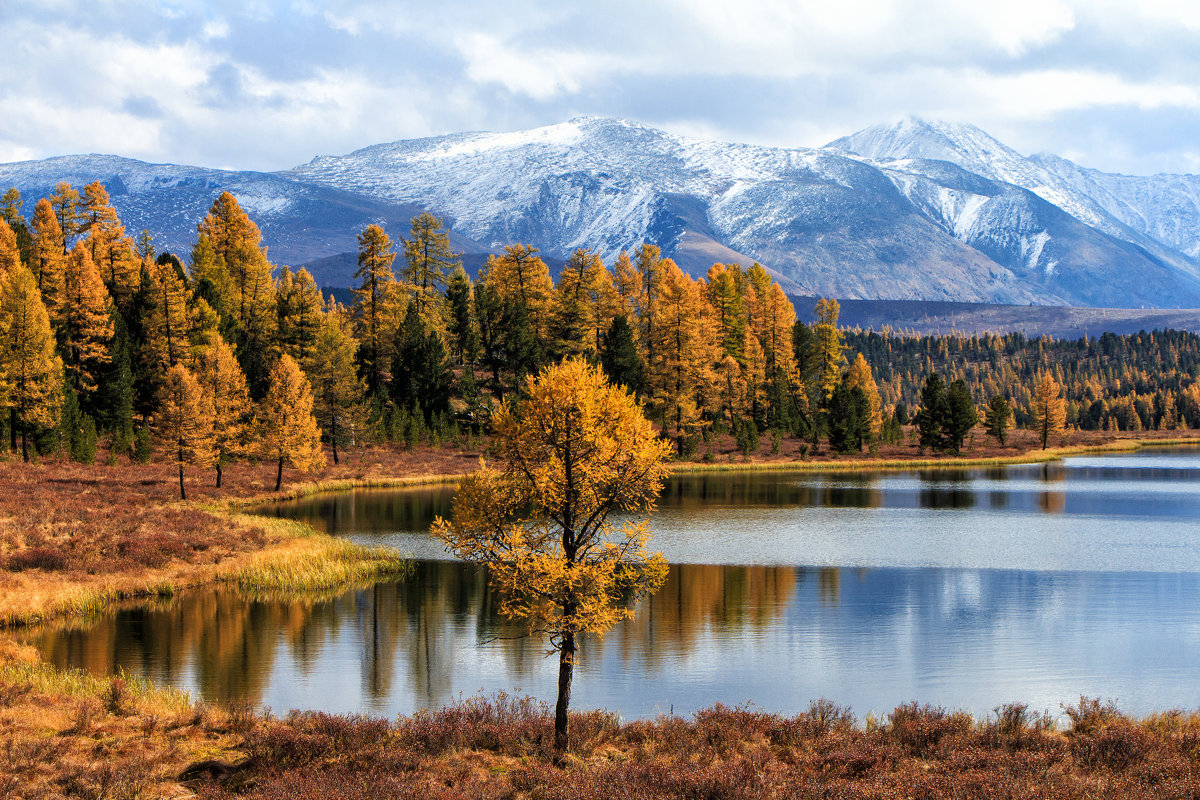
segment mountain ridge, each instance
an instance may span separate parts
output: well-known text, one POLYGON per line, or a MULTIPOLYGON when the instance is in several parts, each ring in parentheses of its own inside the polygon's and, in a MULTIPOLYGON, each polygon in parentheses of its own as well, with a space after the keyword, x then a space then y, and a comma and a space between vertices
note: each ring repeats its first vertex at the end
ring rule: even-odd
POLYGON ((188 254, 197 222, 220 190, 231 190, 259 223, 273 256, 293 264, 323 263, 322 283, 345 285, 343 253, 354 251, 354 236, 366 223, 381 222, 399 239, 412 215, 426 209, 445 218, 457 246, 475 263, 512 241, 533 244, 558 261, 577 247, 596 248, 607 260, 643 241, 654 242, 692 274, 702 275, 714 261, 761 262, 794 294, 886 299, 1121 306, 1200 306, 1200 241, 1192 231, 1200 231, 1200 177, 1182 175, 1118 177, 1043 154, 1026 158, 976 127, 915 119, 865 129, 818 148, 782 148, 680 136, 631 120, 583 116, 549 126, 505 133, 475 131, 370 145, 341 156, 320 155, 290 170, 262 173, 144 162, 97 154, 0 165, 0 185, 13 185, 31 197, 46 193, 60 180, 106 183, 129 230, 162 231, 164 248, 188 254))

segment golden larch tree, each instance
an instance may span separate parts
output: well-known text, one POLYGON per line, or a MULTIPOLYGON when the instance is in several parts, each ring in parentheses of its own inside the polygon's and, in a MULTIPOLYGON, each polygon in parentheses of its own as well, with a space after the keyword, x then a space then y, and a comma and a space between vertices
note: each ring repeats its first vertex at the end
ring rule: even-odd
POLYGON ((651 401, 661 416, 664 430, 673 429, 679 454, 683 455, 686 440, 699 423, 706 402, 718 399, 714 367, 718 361, 718 343, 698 284, 667 258, 656 302, 657 310, 653 346, 650 350, 656 359, 648 364, 651 401))
POLYGON ((161 374, 177 364, 190 361, 191 349, 189 313, 187 288, 171 263, 160 264, 152 262, 145 265, 150 275, 150 298, 154 304, 150 312, 147 328, 147 352, 153 355, 161 374))
POLYGON ((353 309, 361 348, 360 359, 369 394, 375 395, 383 391, 388 377, 395 336, 406 302, 397 283, 392 265, 396 257, 391 239, 380 225, 370 225, 358 235, 358 268, 354 276, 358 283, 354 291, 356 297, 353 309))
POLYGON ((177 466, 181 499, 186 500, 184 465, 191 465, 202 469, 210 467, 217 456, 214 446, 214 411, 212 401, 204 391, 196 377, 182 364, 176 364, 167 371, 160 398, 160 405, 155 418, 155 429, 177 466))
MULTIPOLYGON (((1066 416, 1066 403, 1061 393, 1061 389, 1051 372, 1045 370, 1039 376, 1032 402, 1032 411, 1043 449, 1046 450, 1050 436, 1061 436, 1064 432, 1066 416)), ((1135 411, 1131 416, 1141 424, 1135 411)))
POLYGON ((559 657, 558 694, 555 715, 555 748, 561 753, 569 748, 568 712, 578 639, 584 633, 602 634, 633 614, 631 601, 656 590, 667 574, 663 555, 647 551, 649 534, 645 521, 632 518, 653 511, 665 472, 663 461, 669 449, 642 414, 632 394, 608 384, 600 370, 579 359, 569 359, 528 380, 526 395, 519 405, 505 404, 495 418, 498 469, 486 467, 461 481, 449 521, 438 517, 432 531, 463 559, 487 565, 505 617, 524 624, 531 634, 546 636, 559 657), (614 514, 625 515, 619 526, 611 519, 614 514))
POLYGON ((59 302, 53 310, 53 320, 57 328, 68 377, 75 391, 80 394, 94 392, 102 369, 110 362, 108 346, 114 332, 110 311, 111 301, 100 274, 86 246, 81 240, 71 251, 66 259, 59 302))
POLYGON ((604 332, 598 329, 601 323, 597 319, 598 312, 603 313, 592 301, 601 293, 600 276, 605 270, 599 255, 589 250, 581 248, 574 251, 563 267, 558 282, 555 286, 551 304, 553 341, 552 346, 555 352, 565 355, 578 355, 597 352, 599 336, 604 332))
POLYGON ((768 369, 778 369, 790 380, 796 380, 796 369, 792 335, 796 320, 795 308, 778 283, 771 282, 764 292, 759 303, 761 310, 758 322, 759 328, 758 333, 767 361, 768 369))
POLYGON ((419 316, 428 328, 441 332, 445 329, 443 297, 440 291, 445 285, 448 277, 461 263, 461 257, 450 249, 449 233, 444 229, 442 221, 426 211, 411 220, 410 237, 403 244, 405 262, 402 278, 411 288, 413 301, 419 316))
POLYGON ((57 423, 62 400, 63 365, 55 350, 55 342, 48 314, 35 280, 29 270, 22 267, 9 274, 0 293, 0 375, 4 375, 12 421, 20 426, 23 460, 29 461, 28 436, 30 428, 46 428, 57 423))
POLYGON ((84 187, 84 197, 82 206, 84 241, 95 264, 114 299, 123 302, 137 290, 141 263, 136 253, 133 240, 126 234, 125 229, 115 210, 111 205, 107 189, 97 180, 84 187))
POLYGON ((276 296, 276 319, 274 329, 276 344, 301 364, 309 357, 321 326, 323 299, 322 294, 315 281, 306 269, 302 268, 295 273, 285 266, 278 282, 276 296))
POLYGON ((361 401, 365 393, 365 388, 356 374, 354 360, 355 343, 340 314, 334 311, 323 318, 310 356, 304 364, 314 395, 314 412, 318 423, 331 445, 334 463, 339 464, 338 448, 343 441, 353 441, 361 401))
POLYGON ((48 308, 57 304, 57 298, 60 291, 63 265, 65 251, 63 234, 49 200, 43 198, 35 205, 35 212, 30 224, 32 240, 32 256, 30 263, 26 265, 34 276, 38 287, 48 308))
POLYGON ((878 437, 882 429, 883 420, 880 394, 870 367, 862 353, 858 353, 847 374, 846 384, 849 389, 861 388, 868 401, 868 418, 870 430, 872 437, 878 437))
POLYGON ((0 218, 0 284, 9 275, 22 265, 19 247, 15 232, 4 219, 0 218))
POLYGON ((486 274, 485 283, 495 289, 501 300, 514 300, 522 306, 536 338, 545 341, 548 332, 553 284, 548 267, 538 254, 537 248, 519 244, 505 247, 505 253, 500 257, 490 256, 485 267, 486 274))
POLYGON ((716 263, 708 270, 705 298, 711 309, 717 336, 724 353, 736 360, 744 356, 745 335, 747 327, 747 315, 744 298, 745 290, 745 277, 740 264, 724 264, 716 263))
POLYGON ((812 327, 813 334, 811 360, 815 365, 818 385, 822 398, 827 401, 832 395, 840 381, 842 368, 845 358, 842 334, 837 325, 841 307, 837 300, 821 298, 817 301, 816 310, 817 320, 812 327))
POLYGON ((614 289, 617 295, 616 301, 618 306, 616 313, 623 314, 632 320, 636 308, 636 304, 641 284, 641 279, 627 251, 622 251, 617 257, 614 263, 612 272, 614 289))
POLYGON ((216 337, 208 347, 200 353, 197 363, 196 377, 213 407, 213 464, 216 474, 216 487, 221 488, 223 467, 233 459, 246 454, 250 449, 253 430, 253 409, 245 376, 230 347, 222 338, 216 337))
POLYGON ((314 402, 310 384, 294 359, 285 353, 270 371, 268 391, 260 406, 259 427, 260 449, 265 458, 277 461, 277 473, 276 492, 281 488, 285 462, 304 472, 325 466, 325 458, 320 446, 320 430, 313 414, 314 402))
POLYGON ((84 223, 83 215, 81 210, 82 202, 79 192, 68 182, 61 182, 56 185, 55 190, 48 199, 56 219, 63 238, 62 245, 62 254, 66 255, 69 248, 82 231, 84 223))
POLYGON ((655 337, 655 329, 659 298, 662 291, 668 264, 674 263, 662 257, 660 248, 654 245, 642 244, 636 249, 634 269, 639 278, 638 292, 635 298, 635 306, 639 323, 639 342, 642 346, 644 360, 649 366, 655 362, 657 341, 655 337))

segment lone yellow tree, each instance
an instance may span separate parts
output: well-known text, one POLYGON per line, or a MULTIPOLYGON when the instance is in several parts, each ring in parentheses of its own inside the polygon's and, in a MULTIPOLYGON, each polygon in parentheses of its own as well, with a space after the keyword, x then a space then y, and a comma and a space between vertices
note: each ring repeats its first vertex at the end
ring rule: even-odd
POLYGON ((1066 417, 1065 400, 1061 395, 1060 388, 1051 373, 1047 371, 1040 374, 1033 399, 1033 412, 1043 449, 1047 447, 1050 436, 1061 436, 1064 430, 1066 417))
POLYGON ((155 421, 158 434, 169 449, 177 465, 181 499, 186 500, 186 490, 184 480, 184 467, 189 464, 203 469, 211 466, 216 456, 214 445, 214 413, 212 401, 203 390, 199 382, 182 364, 176 364, 167 371, 161 397, 160 407, 155 421))
POLYGON ((600 371, 580 359, 570 359, 528 380, 526 398, 517 406, 505 404, 495 418, 500 469, 484 468, 463 480, 454 500, 452 520, 436 519, 432 529, 460 558, 487 565, 504 616, 527 625, 529 633, 547 636, 553 652, 559 653, 558 696, 555 717, 555 748, 561 752, 569 748, 568 712, 578 636, 585 633, 601 634, 634 612, 620 601, 655 592, 666 576, 663 555, 646 551, 649 535, 645 520, 625 519, 618 528, 609 517, 613 512, 648 513, 654 507, 664 474, 669 445, 659 438, 628 391, 608 384, 600 371))
POLYGON ((310 385, 294 359, 285 353, 270 371, 268 392, 262 403, 260 426, 261 445, 264 456, 278 462, 276 492, 281 488, 283 471, 285 461, 303 472, 324 466, 325 458, 320 446, 320 430, 313 415, 313 397, 310 385))

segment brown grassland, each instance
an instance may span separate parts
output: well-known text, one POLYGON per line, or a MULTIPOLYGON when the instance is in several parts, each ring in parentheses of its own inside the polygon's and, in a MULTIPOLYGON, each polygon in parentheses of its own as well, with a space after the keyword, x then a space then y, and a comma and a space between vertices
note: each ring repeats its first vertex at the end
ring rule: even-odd
MULTIPOLYGON (((848 711, 820 702, 794 718, 716 706, 687 719, 672 717, 623 724, 603 711, 573 715, 576 747, 566 759, 553 759, 553 716, 539 703, 500 696, 389 721, 306 713, 274 719, 244 709, 207 706, 132 677, 101 678, 48 666, 30 649, 0 639, 0 797, 129 798, 175 796, 288 798, 459 797, 583 798, 600 797, 972 797, 977 798, 1200 797, 1200 716, 1173 712, 1135 721, 1092 699, 1066 709, 1064 731, 1019 706, 1005 706, 987 721, 916 705, 902 706, 886 717, 853 723, 848 711)), ((22 625, 57 616, 93 613, 117 599, 170 594, 206 583, 225 581, 249 589, 319 590, 350 586, 401 571, 403 559, 319 534, 300 524, 239 512, 253 502, 341 488, 450 480, 475 468, 479 450, 365 448, 275 494, 273 464, 228 467, 223 489, 212 488, 212 473, 189 473, 189 503, 179 503, 171 464, 103 466, 47 459, 32 465, 0 458, 0 627, 22 625)), ((801 463, 798 443, 785 441, 775 455, 765 437, 758 455, 747 460, 724 440, 676 469, 862 469, 926 465, 992 464, 1040 457, 1031 432, 1015 431, 1008 447, 998 448, 977 429, 962 457, 924 458, 911 444, 882 448, 872 458, 807 454, 801 463)), ((1130 449, 1149 443, 1198 441, 1182 433, 1111 434, 1070 433, 1051 456, 1084 449, 1130 449)))

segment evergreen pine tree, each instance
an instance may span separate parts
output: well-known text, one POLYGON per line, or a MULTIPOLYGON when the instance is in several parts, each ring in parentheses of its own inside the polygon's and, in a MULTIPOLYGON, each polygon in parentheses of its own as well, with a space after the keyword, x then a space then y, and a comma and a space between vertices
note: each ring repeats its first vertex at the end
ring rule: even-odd
POLYGON ((409 308, 397 337, 392 371, 391 396, 396 405, 411 414, 418 408, 422 409, 424 422, 429 423, 435 415, 448 412, 452 376, 441 339, 437 332, 429 329, 414 302, 409 308))
POLYGON ((978 415, 964 380, 957 379, 948 386, 945 395, 946 414, 943 424, 942 436, 944 449, 960 452, 963 444, 972 427, 978 422, 978 415))
POLYGON ((1007 399, 1001 395, 995 395, 989 401, 985 416, 985 424, 988 434, 996 439, 1002 447, 1006 442, 1006 433, 1013 415, 1011 407, 1007 399))
POLYGON ((472 314, 472 283, 460 264, 454 271, 448 282, 446 293, 449 321, 448 329, 453 342, 457 363, 463 365, 473 363, 477 357, 478 341, 472 314))
POLYGON ((633 329, 625 315, 620 313, 614 320, 603 338, 600 353, 600 364, 610 382, 626 387, 630 392, 640 395, 645 389, 645 369, 635 341, 633 329))
POLYGON ((913 418, 919 432, 919 442, 922 450, 927 449, 940 450, 943 445, 942 432, 946 416, 945 385, 941 376, 936 373, 929 373, 920 393, 920 408, 913 418))

